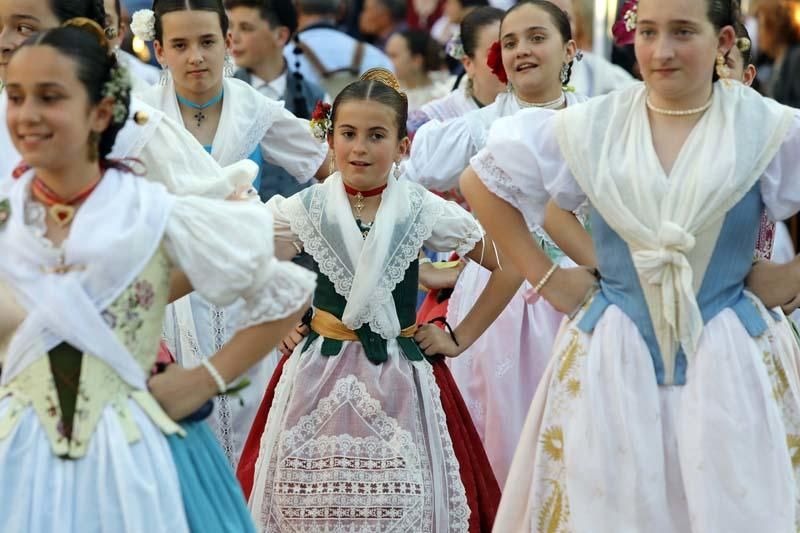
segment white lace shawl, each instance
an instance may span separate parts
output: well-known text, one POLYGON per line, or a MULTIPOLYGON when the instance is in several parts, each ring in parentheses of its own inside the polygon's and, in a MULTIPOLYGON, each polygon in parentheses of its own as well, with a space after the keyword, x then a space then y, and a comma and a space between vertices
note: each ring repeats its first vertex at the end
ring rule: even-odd
MULTIPOLYGON (((286 110, 283 103, 266 97, 241 80, 226 78, 224 82, 224 93, 221 117, 212 143, 211 155, 220 165, 227 166, 248 158, 260 145, 264 158, 268 161, 284 168, 301 183, 311 180, 325 158, 328 150, 327 145, 321 144, 311 135, 308 121, 296 117, 286 110)), ((169 81, 166 85, 153 87, 141 96, 144 100, 162 111, 171 119, 179 124, 184 125, 173 83, 169 81)))
MULTIPOLYGON (((463 211, 451 202, 446 202, 418 185, 407 181, 390 178, 372 228, 364 240, 353 217, 340 174, 336 172, 322 184, 303 191, 282 202, 281 209, 288 217, 292 232, 299 237, 307 251, 334 285, 336 292, 348 300, 342 319, 348 327, 355 330, 366 323, 386 340, 396 338, 401 330, 392 295, 395 286, 403 280, 409 264, 416 259, 424 242, 429 239, 444 215, 455 209, 463 211)), ((467 213, 463 212, 464 229, 457 243, 449 243, 450 248, 461 254, 469 252, 482 237, 480 226, 467 213)))
POLYGON ((645 102, 647 92, 643 83, 557 114, 556 133, 561 151, 578 183, 604 219, 629 245, 642 285, 662 352, 667 357, 674 352, 679 341, 688 356, 695 352, 703 329, 703 321, 695 296, 695 289, 707 266, 708 254, 692 254, 698 239, 703 238, 703 248, 712 248, 717 237, 706 240, 708 231, 719 233, 721 219, 754 185, 778 151, 794 117, 790 109, 766 99, 738 83, 717 83, 714 87, 713 102, 687 139, 668 177, 664 171, 655 152, 645 102))
POLYGON ((100 315, 133 281, 153 255, 161 242, 174 202, 163 186, 127 176, 115 170, 108 170, 97 188, 76 214, 69 236, 59 250, 45 245, 26 224, 24 215, 26 199, 34 171, 27 172, 8 190, 12 216, 0 231, 0 246, 4 252, 0 273, 13 287, 28 315, 10 342, 1 381, 5 385, 42 355, 64 341, 87 353, 91 353, 104 360, 129 384, 139 389, 145 389, 146 374, 100 315), (59 263, 59 255, 67 265, 84 267, 62 274, 47 271, 59 263))

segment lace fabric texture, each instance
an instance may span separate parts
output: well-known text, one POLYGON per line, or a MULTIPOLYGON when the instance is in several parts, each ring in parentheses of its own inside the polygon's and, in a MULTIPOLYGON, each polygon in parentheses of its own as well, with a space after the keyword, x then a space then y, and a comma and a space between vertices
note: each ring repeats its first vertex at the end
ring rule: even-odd
POLYGON ((302 241, 305 249, 316 261, 321 272, 331 280, 337 293, 348 299, 348 308, 352 305, 359 310, 349 323, 347 308, 343 319, 352 330, 368 323, 372 330, 387 339, 395 338, 399 332, 396 315, 393 308, 392 291, 403 278, 410 263, 416 259, 423 245, 439 244, 444 251, 456 250, 460 254, 468 253, 483 236, 482 230, 469 214, 431 194, 418 185, 402 181, 394 184, 393 188, 400 188, 387 203, 392 204, 400 199, 405 212, 395 219, 394 212, 380 212, 375 224, 360 254, 366 254, 373 250, 382 256, 364 258, 350 253, 347 231, 358 233, 350 213, 338 215, 335 196, 339 191, 332 190, 332 182, 306 190, 281 204, 281 208, 290 223, 292 232, 302 241), (358 265, 368 274, 377 271, 377 278, 367 301, 353 301, 352 293, 358 265), (435 243, 437 233, 444 233, 449 230, 452 225, 452 238, 435 243), (396 219, 397 223, 386 228, 380 221, 396 219), (371 249, 369 239, 374 236, 377 241, 371 249), (453 215, 453 209, 463 213, 453 215))
POLYGON ((347 343, 339 357, 324 357, 319 354, 320 340, 304 355, 298 350, 284 368, 262 441, 250 506, 259 527, 266 531, 378 531, 437 532, 467 530, 469 511, 458 465, 432 369, 427 362, 410 362, 401 355, 396 341, 389 341, 389 361, 377 367, 368 361, 359 343, 347 343))

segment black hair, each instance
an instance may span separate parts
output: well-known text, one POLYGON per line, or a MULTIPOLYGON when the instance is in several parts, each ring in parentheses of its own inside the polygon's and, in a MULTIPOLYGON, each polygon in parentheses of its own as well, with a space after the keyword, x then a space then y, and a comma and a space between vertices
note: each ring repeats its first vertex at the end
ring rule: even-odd
POLYGON ((745 69, 752 61, 752 41, 749 33, 745 25, 742 21, 736 21, 734 27, 737 39, 736 46, 740 52, 743 60, 743 65, 745 69), (745 47, 745 39, 750 44, 745 47))
POLYGON ((162 42, 163 34, 163 30, 161 18, 167 13, 187 10, 204 11, 214 12, 218 14, 223 37, 227 36, 229 25, 229 21, 222 0, 154 0, 152 10, 155 14, 155 40, 162 42))
POLYGON ((478 7, 485 7, 490 5, 488 0, 459 0, 459 2, 463 8, 478 7))
POLYGON ((103 0, 49 0, 51 10, 58 20, 63 23, 71 19, 80 17, 87 18, 99 24, 103 28, 107 27, 106 14, 103 0))
MULTIPOLYGON (((727 26, 732 26, 735 30, 737 23, 742 25, 741 11, 737 0, 706 0, 708 8, 707 13, 708 18, 714 28, 718 31, 727 26)), ((716 82, 719 78, 715 67, 712 70, 712 81, 716 82)))
MULTIPOLYGON (((84 27, 66 26, 45 31, 30 38, 21 45, 20 49, 29 46, 51 46, 77 64, 77 77, 86 89, 90 103, 95 106, 105 98, 106 84, 111 81, 114 71, 118 66, 116 55, 110 50, 104 36, 101 36, 102 31, 98 25, 98 33, 84 27)), ((100 162, 107 166, 119 166, 106 160, 113 148, 117 135, 126 123, 130 101, 130 92, 115 96, 115 102, 124 104, 125 118, 119 121, 111 120, 107 128, 100 136, 98 153, 100 162)))
POLYGON ((735 26, 736 22, 741 22, 741 11, 737 0, 706 0, 708 5, 707 14, 709 20, 717 31, 726 26, 735 26))
POLYGON ((466 15, 463 19, 460 26, 460 35, 464 53, 471 58, 474 58, 478 44, 479 33, 484 28, 502 20, 505 11, 492 7, 479 7, 466 15))
MULTIPOLYGON (((509 14, 526 5, 530 5, 538 7, 546 12, 550 17, 560 34, 564 43, 573 39, 572 31, 570 21, 567 13, 554 4, 546 0, 520 0, 519 2, 506 11, 501 21, 501 26, 509 14)), ((574 60, 568 63, 568 68, 566 77, 566 81, 562 81, 563 85, 567 85, 570 79, 574 60)))
POLYGON ((226 10, 231 10, 238 7, 244 7, 257 9, 261 19, 267 22, 272 29, 282 26, 287 27, 292 34, 297 30, 297 14, 291 1, 281 0, 224 0, 224 6, 226 10))
POLYGON ((441 69, 444 61, 444 54, 441 45, 434 39, 430 35, 427 31, 419 30, 407 30, 399 32, 406 42, 412 57, 417 56, 422 56, 423 60, 423 71, 428 72, 435 71, 441 69))
POLYGON ((406 95, 380 81, 372 79, 368 80, 359 80, 348 85, 337 95, 332 106, 331 122, 335 127, 337 111, 342 104, 352 101, 374 101, 386 105, 394 111, 398 133, 398 138, 402 139, 408 136, 407 126, 408 114, 408 101, 406 95))

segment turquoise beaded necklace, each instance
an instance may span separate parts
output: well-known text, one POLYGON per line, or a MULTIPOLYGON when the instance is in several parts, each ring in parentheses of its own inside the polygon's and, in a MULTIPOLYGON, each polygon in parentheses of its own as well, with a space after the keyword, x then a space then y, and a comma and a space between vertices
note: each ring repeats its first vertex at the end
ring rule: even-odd
POLYGON ((209 107, 221 101, 224 94, 224 88, 220 90, 219 94, 203 104, 199 104, 191 101, 183 97, 176 92, 176 96, 179 103, 198 111, 193 117, 197 122, 197 127, 201 127, 202 121, 206 119, 206 115, 202 112, 209 107))

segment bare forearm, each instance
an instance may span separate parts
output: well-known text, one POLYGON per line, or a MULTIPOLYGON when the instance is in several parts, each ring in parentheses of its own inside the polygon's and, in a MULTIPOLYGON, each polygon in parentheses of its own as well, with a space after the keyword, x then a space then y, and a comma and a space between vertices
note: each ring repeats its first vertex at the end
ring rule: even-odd
POLYGON ((518 272, 533 284, 538 283, 552 266, 552 262, 531 235, 521 213, 511 205, 493 194, 486 188, 472 169, 468 168, 461 177, 461 189, 471 206, 474 212, 489 234, 491 234, 506 259, 512 263, 518 272))
POLYGON ((593 242, 589 234, 572 212, 562 209, 551 200, 547 205, 544 225, 544 229, 562 251, 579 265, 596 268, 596 257, 594 251, 593 242))

